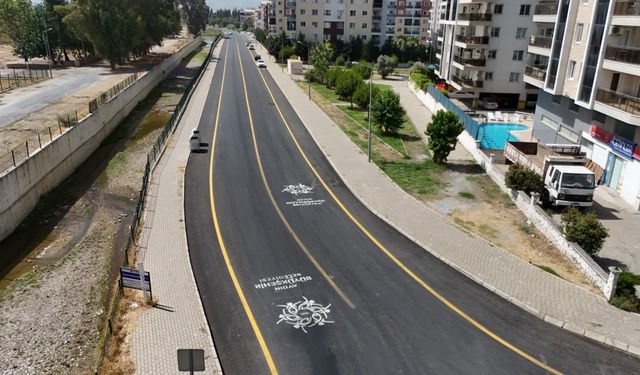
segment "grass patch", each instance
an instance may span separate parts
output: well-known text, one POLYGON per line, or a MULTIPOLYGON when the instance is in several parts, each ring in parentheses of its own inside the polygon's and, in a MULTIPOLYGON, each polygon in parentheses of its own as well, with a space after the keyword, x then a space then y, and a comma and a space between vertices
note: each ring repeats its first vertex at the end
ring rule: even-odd
POLYGON ((543 265, 534 264, 534 266, 535 266, 542 270, 558 277, 561 277, 555 270, 550 267, 543 265))
POLYGON ((428 159, 427 161, 419 163, 411 163, 380 161, 378 164, 381 169, 404 190, 413 195, 436 195, 442 188, 446 186, 441 177, 444 172, 444 167, 428 159))
POLYGON ((466 199, 476 199, 476 196, 472 193, 464 191, 463 192, 459 192, 458 195, 459 196, 466 199))
MULTIPOLYGON (((403 156, 408 157, 405 147, 401 139, 398 135, 382 133, 375 125, 372 124, 372 133, 390 146, 403 156)), ((338 108, 359 124, 363 128, 368 131, 368 112, 357 108, 351 108, 348 106, 339 105, 338 108)), ((407 124, 405 123, 401 132, 403 131, 407 124)))
POLYGON ((315 82, 312 82, 312 88, 325 99, 332 103, 338 103, 341 101, 338 96, 334 91, 327 88, 323 85, 315 82))
POLYGON ((498 231, 492 227, 486 224, 482 224, 478 226, 478 232, 488 238, 497 238, 498 234, 498 231))
POLYGON ((222 31, 218 29, 210 28, 208 28, 203 31, 202 30, 202 35, 205 36, 211 37, 215 37, 222 34, 222 31))
POLYGON ((480 175, 468 176, 467 180, 475 184, 482 192, 487 201, 503 204, 506 208, 515 207, 513 201, 492 181, 488 175, 484 174, 478 174, 480 175))

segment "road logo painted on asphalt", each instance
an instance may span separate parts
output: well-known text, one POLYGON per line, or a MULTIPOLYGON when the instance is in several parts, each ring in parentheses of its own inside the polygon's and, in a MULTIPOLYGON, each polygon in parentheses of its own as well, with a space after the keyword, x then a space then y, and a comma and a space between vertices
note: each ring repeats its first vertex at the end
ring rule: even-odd
MULTIPOLYGON (((284 185, 283 193, 285 192, 295 196, 307 194, 312 194, 314 187, 305 185, 300 183, 293 185, 284 185)), ((319 206, 325 203, 325 199, 303 198, 298 198, 291 201, 287 201, 286 204, 295 207, 319 206)))
POLYGON ((290 274, 268 277, 259 279, 257 284, 253 284, 256 289, 267 289, 272 288, 275 292, 283 290, 296 288, 299 284, 307 282, 312 280, 312 276, 304 276, 299 273, 290 274))
POLYGON ((330 308, 331 304, 324 306, 313 300, 309 300, 303 296, 303 300, 295 302, 291 302, 277 306, 283 308, 278 321, 276 324, 280 324, 282 322, 291 325, 296 329, 300 329, 305 333, 307 333, 307 329, 316 326, 322 326, 333 323, 335 322, 327 319, 330 312, 330 308))

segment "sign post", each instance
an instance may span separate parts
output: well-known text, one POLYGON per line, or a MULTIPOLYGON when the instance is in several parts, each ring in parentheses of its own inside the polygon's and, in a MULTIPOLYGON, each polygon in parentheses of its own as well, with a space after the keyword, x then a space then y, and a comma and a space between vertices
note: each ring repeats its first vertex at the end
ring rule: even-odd
POLYGON ((147 291, 147 289, 145 283, 145 276, 144 267, 142 262, 141 262, 139 263, 138 264, 138 270, 139 276, 140 288, 143 292, 145 303, 149 303, 149 297, 147 291))
POLYGON ((205 371, 204 353, 204 349, 177 349, 178 365, 178 370, 182 372, 183 371, 188 371, 192 375, 196 372, 201 372, 205 371))
POLYGON ((142 290, 145 296, 145 303, 149 300, 147 297, 147 291, 149 292, 151 300, 153 299, 150 276, 149 272, 145 272, 143 268, 143 264, 139 262, 139 269, 137 270, 124 267, 120 267, 120 282, 121 288, 128 288, 142 290))

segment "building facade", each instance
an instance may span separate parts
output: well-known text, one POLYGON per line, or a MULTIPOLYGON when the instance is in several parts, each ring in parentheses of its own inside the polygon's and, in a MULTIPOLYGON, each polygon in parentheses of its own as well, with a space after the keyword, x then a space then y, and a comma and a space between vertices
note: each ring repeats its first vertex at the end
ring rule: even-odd
POLYGON ((491 2, 472 0, 433 1, 431 24, 436 47, 436 73, 448 82, 456 89, 470 94, 473 98, 474 106, 484 97, 495 98, 502 107, 523 108, 528 104, 535 105, 538 88, 526 84, 523 78, 526 62, 529 37, 534 27, 532 15, 535 2, 525 0, 496 2, 491 2))
POLYGON ((601 182, 617 192, 622 198, 636 209, 640 209, 640 114, 640 1, 592 0, 562 0, 540 2, 534 9, 535 30, 529 42, 525 81, 539 88, 540 92, 535 114, 534 136, 543 143, 565 143, 580 144, 589 159, 604 170, 601 182))

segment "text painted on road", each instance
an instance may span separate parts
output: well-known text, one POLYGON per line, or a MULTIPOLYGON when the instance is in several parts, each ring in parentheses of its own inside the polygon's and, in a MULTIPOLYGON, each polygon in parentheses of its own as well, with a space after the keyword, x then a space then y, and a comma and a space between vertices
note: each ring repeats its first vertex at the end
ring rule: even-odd
POLYGON ((302 198, 301 198, 299 199, 294 200, 296 201, 287 201, 286 204, 295 207, 317 206, 321 205, 325 203, 324 199, 302 198))
MULTIPOLYGON (((309 194, 313 193, 313 186, 308 186, 301 183, 290 185, 284 185, 282 192, 285 193, 285 192, 295 196, 309 194)), ((286 204, 293 207, 298 207, 319 206, 325 203, 325 199, 303 198, 298 198, 291 201, 287 201, 286 204)))
POLYGON ((278 291, 296 288, 298 285, 312 280, 312 276, 304 276, 299 273, 290 274, 268 277, 259 279, 257 284, 253 285, 257 289, 269 289, 273 288, 274 291, 278 291))
POLYGON ((303 300, 295 302, 291 302, 277 306, 282 308, 282 311, 279 315, 279 319, 276 324, 283 322, 292 326, 296 329, 300 329, 305 333, 307 333, 307 329, 316 326, 322 326, 326 324, 334 323, 334 321, 328 320, 329 313, 331 312, 330 308, 331 304, 324 306, 313 300, 309 300, 303 296, 303 300))
POLYGON ((304 194, 308 194, 312 192, 313 191, 313 187, 298 183, 299 184, 291 185, 284 185, 282 192, 286 192, 295 195, 304 194))

